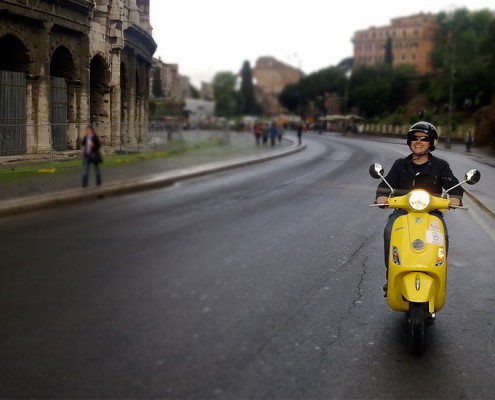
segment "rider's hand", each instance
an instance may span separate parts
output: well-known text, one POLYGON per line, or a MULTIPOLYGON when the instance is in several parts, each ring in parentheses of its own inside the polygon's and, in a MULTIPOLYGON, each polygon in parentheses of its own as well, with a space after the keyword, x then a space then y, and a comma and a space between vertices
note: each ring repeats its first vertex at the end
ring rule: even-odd
POLYGON ((377 204, 389 205, 388 204, 388 197, 382 196, 378 197, 377 196, 376 203, 377 204))
POLYGON ((457 198, 451 197, 450 200, 449 206, 461 206, 461 200, 457 198))

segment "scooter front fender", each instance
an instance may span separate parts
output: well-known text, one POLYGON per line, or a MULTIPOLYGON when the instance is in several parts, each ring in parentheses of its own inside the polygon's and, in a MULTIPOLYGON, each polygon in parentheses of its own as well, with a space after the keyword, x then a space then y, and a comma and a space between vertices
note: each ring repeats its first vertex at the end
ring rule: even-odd
POLYGON ((401 292, 404 299, 409 302, 420 303, 430 303, 430 308, 433 308, 434 304, 433 304, 435 297, 435 283, 433 278, 426 274, 421 272, 412 272, 405 275, 402 279, 401 292))

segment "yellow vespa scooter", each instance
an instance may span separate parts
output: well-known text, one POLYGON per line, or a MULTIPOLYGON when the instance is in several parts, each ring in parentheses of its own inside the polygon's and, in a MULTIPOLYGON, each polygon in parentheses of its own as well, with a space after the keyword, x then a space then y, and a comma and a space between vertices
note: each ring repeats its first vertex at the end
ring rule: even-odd
POLYGON ((408 313, 411 349, 413 353, 420 354, 424 346, 425 324, 429 322, 433 322, 437 312, 443 308, 446 299, 447 255, 447 247, 444 225, 440 218, 430 213, 434 211, 444 212, 450 208, 458 208, 467 209, 463 207, 449 206, 448 192, 454 188, 466 183, 471 185, 477 183, 481 176, 479 171, 474 169, 467 172, 463 181, 447 191, 440 197, 433 196, 426 191, 421 189, 413 190, 405 196, 393 197, 394 190, 384 177, 383 167, 379 164, 371 164, 369 171, 371 176, 376 179, 382 179, 390 188, 391 194, 388 200, 388 207, 399 210, 403 210, 407 213, 397 218, 392 228, 388 269, 388 281, 387 300, 391 309, 408 313))

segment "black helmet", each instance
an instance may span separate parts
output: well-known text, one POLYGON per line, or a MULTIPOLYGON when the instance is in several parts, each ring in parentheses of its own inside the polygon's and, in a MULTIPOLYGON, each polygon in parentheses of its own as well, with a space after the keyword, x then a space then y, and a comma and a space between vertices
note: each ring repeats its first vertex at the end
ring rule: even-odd
POLYGON ((434 125, 428 122, 424 121, 420 121, 411 126, 408 132, 407 141, 408 146, 412 145, 411 144, 413 139, 414 133, 419 132, 426 134, 429 138, 430 146, 429 151, 434 151, 438 138, 438 133, 434 125))

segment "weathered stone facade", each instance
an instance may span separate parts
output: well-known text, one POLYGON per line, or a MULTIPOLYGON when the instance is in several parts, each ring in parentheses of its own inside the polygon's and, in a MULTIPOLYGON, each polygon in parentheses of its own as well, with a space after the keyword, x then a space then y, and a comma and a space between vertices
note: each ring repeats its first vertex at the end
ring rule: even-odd
MULTIPOLYGON (((9 153, 41 153, 49 151, 58 125, 62 125, 66 149, 76 149, 85 127, 89 123, 95 124, 104 145, 116 146, 125 141, 131 144, 146 138, 148 117, 149 77, 152 56, 156 48, 149 22, 149 0, 67 0, 62 2, 54 0, 0 0, 0 71, 10 71, 23 74, 25 78, 24 88, 25 92, 25 147, 9 153)), ((4 121, 10 121, 8 106, 0 103, 0 113, 4 121)), ((0 155, 6 155, 2 152, 1 141, 7 138, 0 117, 0 155)), ((10 90, 12 85, 6 81, 0 83, 0 95, 10 90)))
POLYGON ((420 74, 424 74, 430 72, 432 68, 430 54, 435 45, 435 39, 437 28, 436 15, 420 13, 412 16, 402 17, 392 19, 390 25, 381 27, 372 27, 368 29, 355 32, 353 40, 354 48, 354 67, 384 64, 385 50, 386 43, 389 37, 392 41, 393 63, 394 67, 405 64, 414 65, 420 74))
MULTIPOLYGON (((179 72, 179 68, 178 64, 168 63, 163 62, 160 58, 153 58, 151 70, 150 75, 150 87, 152 89, 155 73, 158 68, 160 72, 160 77, 162 85, 163 94, 166 99, 172 99, 175 94, 180 79, 179 72)), ((154 96, 150 93, 152 98, 154 96)))
POLYGON ((267 115, 278 115, 287 112, 280 104, 278 100, 278 96, 282 91, 286 85, 298 82, 302 76, 302 71, 278 60, 273 57, 259 57, 252 71, 253 77, 255 79, 257 87, 261 89, 262 95, 262 99, 261 103, 263 108, 263 113, 267 115))

